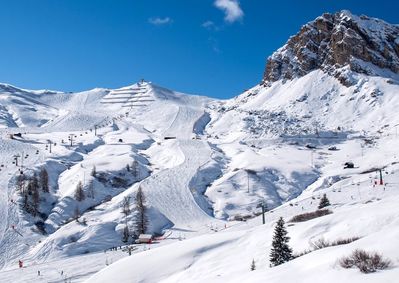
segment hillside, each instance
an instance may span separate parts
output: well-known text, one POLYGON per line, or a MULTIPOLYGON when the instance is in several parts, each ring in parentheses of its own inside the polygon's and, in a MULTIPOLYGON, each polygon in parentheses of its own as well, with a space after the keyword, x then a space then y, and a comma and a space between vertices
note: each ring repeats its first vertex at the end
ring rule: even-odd
POLYGON ((379 20, 342 11, 335 14, 325 14, 306 25, 281 48, 269 57, 262 83, 232 99, 220 100, 176 92, 145 81, 117 89, 97 89, 76 93, 27 90, 5 84, 0 85, 0 211, 0 282, 7 282, 107 282, 114 280, 121 282, 253 282, 320 282, 393 282, 399 276, 396 239, 399 233, 397 200, 399 179, 398 155, 399 57, 398 26, 379 20), (288 224, 290 243, 295 253, 303 252, 322 239, 329 241, 359 237, 351 243, 316 250, 277 267, 270 268, 269 255, 274 224, 281 216, 287 221, 298 214, 315 211, 323 193, 328 195, 332 214, 304 222, 288 224), (340 267, 337 261, 357 248, 379 252, 392 261, 390 269, 370 274, 340 267), (139 190, 145 195, 147 231, 157 237, 152 245, 135 244, 133 237, 137 230, 139 205, 136 200, 139 190), (31 182, 44 168, 48 173, 48 190, 33 191, 31 182), (260 203, 268 209, 263 226, 260 203), (251 260, 256 262, 256 271, 250 271, 251 260), (24 261, 25 268, 18 269, 18 260, 24 261), (125 214, 125 201, 129 201, 129 212, 125 214), (79 186, 84 197, 76 197, 79 186), (347 162, 353 163, 353 168, 344 168, 347 162), (128 240, 123 237, 127 228, 129 232, 128 240))

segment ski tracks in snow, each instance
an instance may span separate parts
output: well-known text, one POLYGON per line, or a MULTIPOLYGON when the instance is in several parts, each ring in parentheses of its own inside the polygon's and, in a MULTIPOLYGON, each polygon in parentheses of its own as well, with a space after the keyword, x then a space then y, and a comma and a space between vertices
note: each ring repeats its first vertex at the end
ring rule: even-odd
POLYGON ((176 167, 165 169, 160 172, 155 174, 143 181, 141 185, 145 194, 146 194, 148 203, 159 210, 163 214, 175 225, 175 228, 188 229, 194 228, 194 226, 206 224, 214 220, 214 219, 201 209, 196 202, 189 187, 190 180, 194 177, 200 167, 210 160, 211 156, 211 150, 206 142, 195 140, 179 140, 178 143, 185 157, 184 162, 176 167))

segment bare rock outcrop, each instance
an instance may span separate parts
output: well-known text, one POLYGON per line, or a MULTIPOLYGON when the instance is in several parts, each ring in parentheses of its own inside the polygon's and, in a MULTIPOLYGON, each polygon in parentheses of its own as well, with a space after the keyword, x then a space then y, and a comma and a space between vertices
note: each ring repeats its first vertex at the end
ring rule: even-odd
POLYGON ((287 80, 303 76, 316 69, 320 69, 340 79, 342 83, 349 84, 342 72, 342 67, 347 67, 352 71, 375 76, 375 70, 386 69, 399 75, 399 26, 390 24, 378 19, 353 15, 348 11, 342 11, 334 14, 324 14, 313 21, 303 26, 297 34, 289 39, 287 43, 268 58, 263 80, 264 84, 282 79, 287 80))

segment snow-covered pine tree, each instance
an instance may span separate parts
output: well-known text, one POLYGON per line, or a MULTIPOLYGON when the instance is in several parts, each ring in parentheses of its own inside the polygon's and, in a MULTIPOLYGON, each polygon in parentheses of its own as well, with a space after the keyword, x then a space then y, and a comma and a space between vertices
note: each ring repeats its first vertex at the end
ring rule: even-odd
POLYGON ((329 199, 327 198, 326 194, 323 194, 323 196, 320 201, 318 208, 319 209, 321 209, 330 205, 329 199))
POLYGON ((49 185, 48 174, 47 170, 43 167, 42 167, 39 174, 40 184, 41 190, 46 193, 50 192, 49 191, 49 185))
POLYGON ((76 188, 74 197, 75 197, 76 200, 79 201, 79 202, 84 200, 85 199, 85 195, 83 190, 83 186, 81 181, 80 180, 76 188))
POLYGON ((147 230, 148 226, 148 221, 146 203, 145 197, 141 187, 139 187, 136 196, 135 203, 136 207, 135 226, 135 231, 136 235, 144 234, 147 230))
POLYGON ((286 229, 284 220, 281 216, 277 223, 274 232, 270 257, 271 266, 276 266, 289 261, 293 258, 292 254, 292 250, 288 244, 290 238, 286 229))

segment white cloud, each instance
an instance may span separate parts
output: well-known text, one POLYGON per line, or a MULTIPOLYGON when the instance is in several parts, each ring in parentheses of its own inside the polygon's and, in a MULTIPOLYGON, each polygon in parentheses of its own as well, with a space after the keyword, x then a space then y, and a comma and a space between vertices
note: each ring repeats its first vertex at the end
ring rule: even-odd
POLYGON ((209 20, 205 22, 202 24, 202 27, 206 28, 210 28, 209 29, 215 26, 214 22, 209 20))
POLYGON ((220 30, 220 26, 219 28, 213 21, 208 20, 208 21, 203 22, 201 26, 206 29, 209 30, 215 31, 219 31, 220 30))
POLYGON ((213 3, 217 8, 221 10, 225 13, 225 18, 223 19, 227 22, 232 23, 234 22, 242 19, 244 15, 244 13, 240 6, 240 4, 238 0, 217 0, 213 3))
POLYGON ((155 25, 163 25, 172 23, 174 21, 171 18, 167 17, 163 18, 157 17, 153 18, 149 18, 148 21, 150 24, 155 25))

